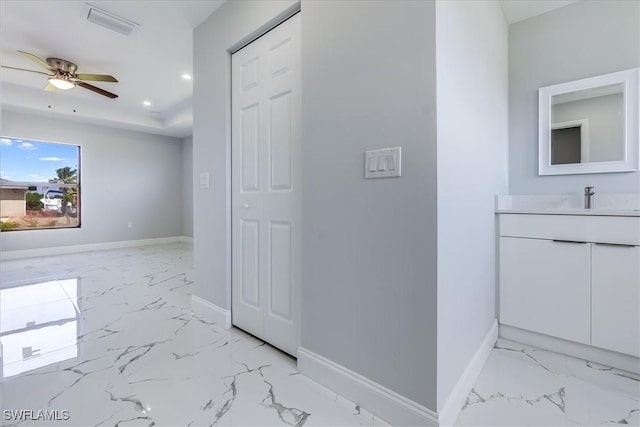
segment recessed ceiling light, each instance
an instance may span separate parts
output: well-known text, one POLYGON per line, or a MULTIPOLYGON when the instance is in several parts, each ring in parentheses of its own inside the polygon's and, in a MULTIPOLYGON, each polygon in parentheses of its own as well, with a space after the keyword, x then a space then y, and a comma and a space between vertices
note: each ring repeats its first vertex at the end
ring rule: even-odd
POLYGON ((151 102, 149 101, 145 101, 147 100, 143 101, 143 105, 146 106, 150 106, 151 104, 151 102))
POLYGON ((191 80, 192 78, 193 77, 189 74, 186 74, 186 73, 182 75, 182 78, 186 80, 191 80))

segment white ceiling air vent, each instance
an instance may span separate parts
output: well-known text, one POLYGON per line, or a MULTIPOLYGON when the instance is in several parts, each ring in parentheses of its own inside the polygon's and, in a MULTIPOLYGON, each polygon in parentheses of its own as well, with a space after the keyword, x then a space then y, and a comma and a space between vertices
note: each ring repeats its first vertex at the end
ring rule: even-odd
POLYGON ((130 35, 131 33, 139 24, 124 18, 118 16, 92 5, 87 3, 89 9, 87 17, 88 21, 124 35, 130 35))

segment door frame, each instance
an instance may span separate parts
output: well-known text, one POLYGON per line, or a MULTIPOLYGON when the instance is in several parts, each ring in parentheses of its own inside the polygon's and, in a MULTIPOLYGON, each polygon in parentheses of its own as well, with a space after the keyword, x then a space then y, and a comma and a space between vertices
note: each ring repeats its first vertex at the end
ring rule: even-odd
MULTIPOLYGON (((227 81, 227 116, 225 120, 227 128, 226 143, 227 141, 226 160, 226 186, 225 190, 226 196, 226 205, 227 219, 226 223, 227 237, 226 241, 227 263, 226 304, 228 308, 228 314, 225 320, 225 328, 231 328, 233 325, 233 305, 232 301, 233 285, 233 254, 232 250, 233 234, 232 226, 233 222, 232 195, 233 174, 232 165, 232 116, 233 112, 232 107, 232 55, 255 40, 259 38, 295 15, 301 12, 301 1, 297 2, 272 19, 257 28, 252 32, 232 45, 227 50, 227 56, 229 71, 229 77, 227 81)), ((302 307, 297 307, 300 312, 302 307)), ((301 327, 299 330, 301 336, 301 327)))

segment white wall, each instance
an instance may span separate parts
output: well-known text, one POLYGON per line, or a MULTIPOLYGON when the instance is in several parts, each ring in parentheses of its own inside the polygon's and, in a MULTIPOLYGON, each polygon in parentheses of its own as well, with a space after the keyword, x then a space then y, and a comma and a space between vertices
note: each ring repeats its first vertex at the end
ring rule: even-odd
POLYGON ((182 143, 182 219, 183 223, 182 230, 182 235, 193 237, 193 201, 194 185, 193 162, 193 136, 183 138, 182 143))
POLYGON ((74 122, 43 116, 3 110, 0 134, 10 137, 75 144, 81 146, 81 228, 71 229, 19 231, 0 233, 1 251, 7 251, 176 236, 182 235, 181 193, 182 189, 182 155, 180 139, 74 122), (126 226, 129 221, 133 222, 133 228, 126 226))
POLYGON ((562 8, 513 24, 509 28, 509 106, 510 120, 509 193, 514 194, 536 194, 581 193, 586 185, 595 186, 597 193, 627 193, 640 191, 640 172, 628 173, 551 176, 538 176, 538 115, 537 90, 541 87, 612 72, 624 70, 640 66, 640 1, 591 0, 574 3, 562 8))
POLYGON ((195 294, 225 309, 230 309, 230 296, 227 291, 230 286, 231 275, 230 256, 230 104, 230 78, 231 62, 230 49, 260 34, 262 29, 269 28, 271 23, 297 3, 293 0, 249 1, 227 1, 194 30, 194 118, 193 139, 194 173, 196 180, 203 171, 210 173, 210 189, 195 188, 194 193, 194 260, 196 280, 195 294))
POLYGON ((303 232, 302 346, 369 378, 433 410, 436 404, 436 181, 435 5, 429 1, 310 1, 302 3, 302 48, 303 232), (364 150, 402 146, 402 178, 364 180, 364 150))
POLYGON ((436 1, 437 126, 438 138, 437 154, 438 164, 437 182, 438 228, 438 350, 438 411, 442 409, 452 389, 495 320, 495 234, 494 195, 507 192, 508 118, 508 27, 498 2, 492 1, 436 1))

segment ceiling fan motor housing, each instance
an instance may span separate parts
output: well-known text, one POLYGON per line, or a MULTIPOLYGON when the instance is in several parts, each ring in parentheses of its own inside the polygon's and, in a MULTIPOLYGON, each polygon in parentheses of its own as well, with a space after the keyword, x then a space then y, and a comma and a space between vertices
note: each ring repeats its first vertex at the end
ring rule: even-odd
POLYGON ((67 73, 73 75, 75 74, 77 69, 77 65, 71 62, 67 61, 63 59, 55 58, 47 58, 46 60, 49 65, 53 68, 58 70, 63 73, 67 73))

